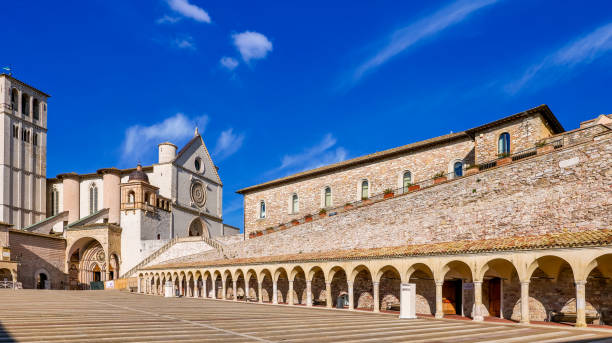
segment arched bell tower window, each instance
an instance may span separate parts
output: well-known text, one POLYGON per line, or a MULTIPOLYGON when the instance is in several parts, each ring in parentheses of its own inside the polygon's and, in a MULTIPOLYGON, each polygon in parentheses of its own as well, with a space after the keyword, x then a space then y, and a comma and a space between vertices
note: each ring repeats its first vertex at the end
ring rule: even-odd
POLYGON ((361 183, 361 199, 365 199, 369 198, 369 184, 368 180, 363 180, 361 183))
POLYGON ((96 185, 92 184, 89 189, 90 211, 89 213, 92 214, 98 211, 98 189, 96 185))
POLYGON ((330 187, 326 187, 324 191, 324 207, 331 207, 332 205, 332 198, 331 200, 332 194, 331 189, 330 187))
POLYGON ((402 176, 402 184, 403 192, 407 192, 409 187, 410 187, 412 180, 411 172, 409 171, 405 171, 402 176))
POLYGON ((509 133, 505 132, 499 136, 498 143, 498 155, 506 155, 510 154, 510 137, 509 133))
POLYGON ((59 193, 57 189, 53 189, 51 193, 51 216, 57 215, 59 212, 59 193))
POLYGON ((39 119, 40 107, 39 101, 38 99, 34 99, 33 102, 33 118, 34 120, 38 120, 39 119))
POLYGON ((293 194, 291 200, 291 213, 294 214, 299 212, 299 201, 298 196, 297 194, 293 194))
POLYGON ((30 108, 29 103, 29 99, 28 95, 24 93, 23 95, 22 93, 22 100, 21 98, 22 104, 22 115, 27 116, 29 116, 29 112, 30 108))
POLYGON ((14 88, 13 88, 11 92, 11 106, 13 110, 17 111, 18 109, 18 90, 14 88))

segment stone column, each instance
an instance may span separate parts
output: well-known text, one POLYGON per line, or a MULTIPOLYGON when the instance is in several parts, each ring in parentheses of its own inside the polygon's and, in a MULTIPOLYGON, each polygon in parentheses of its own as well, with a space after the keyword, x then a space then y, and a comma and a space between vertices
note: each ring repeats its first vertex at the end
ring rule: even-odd
POLYGON ((222 292, 221 299, 225 300, 226 298, 226 281, 222 279, 222 292))
POLYGON ((292 306, 293 304, 294 306, 294 302, 293 285, 293 281, 288 281, 289 285, 288 296, 288 305, 292 306))
POLYGON ((278 304, 278 296, 277 281, 275 280, 273 280, 273 286, 272 303, 274 304, 278 304))
POLYGON ((312 307, 313 302, 312 299, 312 283, 310 280, 306 282, 306 306, 308 307, 312 307))
POLYGON ((245 302, 248 302, 249 292, 249 282, 250 278, 248 281, 245 277, 245 302))
POLYGON ((348 287, 348 303, 349 301, 348 308, 350 310, 354 310, 354 302, 353 285, 353 281, 347 281, 348 287))
POLYGON ((141 286, 142 280, 143 282, 142 278, 139 278, 138 281, 138 293, 142 293, 141 286))
POLYGON ((585 300, 586 294, 586 280, 575 281, 576 293, 576 322, 575 327, 587 327, 586 320, 586 298, 585 300))
POLYGON ((474 287, 474 307, 472 315, 474 321, 483 321, 484 319, 482 313, 482 281, 473 281, 474 287))
POLYGON ((373 282, 373 312, 380 312, 380 308, 379 289, 379 282, 373 282))
POLYGON ((263 303, 263 299, 262 286, 263 281, 258 281, 258 293, 259 303, 263 303))
POLYGON ((444 314, 443 315, 442 295, 442 293, 443 281, 437 281, 435 282, 436 286, 436 307, 435 318, 443 318, 444 314))
POLYGON ((233 299, 234 301, 238 301, 237 286, 237 282, 236 280, 232 280, 233 299))
POLYGON ((530 320, 529 307, 529 285, 530 281, 521 281, 521 316, 520 323, 525 324, 529 324, 530 320))
POLYGON ((179 287, 178 285, 179 292, 179 296, 182 296, 183 294, 183 286, 182 286, 183 284, 182 279, 179 279, 179 287))
POLYGON ((325 282, 326 290, 326 307, 328 308, 332 308, 332 301, 331 286, 331 282, 325 282))
POLYGON ((203 298, 207 298, 208 297, 207 288, 207 283, 206 279, 203 279, 202 292, 203 292, 202 296, 203 298))

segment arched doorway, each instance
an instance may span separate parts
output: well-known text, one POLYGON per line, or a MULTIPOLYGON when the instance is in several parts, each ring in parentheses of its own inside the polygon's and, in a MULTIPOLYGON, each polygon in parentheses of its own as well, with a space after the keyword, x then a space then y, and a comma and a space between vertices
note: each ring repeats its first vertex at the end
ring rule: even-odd
POLYGON ((9 269, 3 268, 5 269, 0 269, 0 281, 5 281, 9 282, 13 281, 13 279, 11 271, 9 269))
POLYGON ((93 286, 92 282, 96 283, 94 287, 102 287, 99 283, 107 280, 107 256, 102 245, 95 239, 87 237, 78 240, 73 244, 69 251, 69 285, 70 289, 89 289, 93 286))
POLYGON ((39 289, 50 289, 50 281, 48 275, 45 271, 38 271, 35 276, 36 282, 36 288, 39 289))
POLYGON ((188 235, 191 236, 199 236, 210 237, 208 230, 205 224, 200 218, 195 218, 191 223, 189 227, 188 235))

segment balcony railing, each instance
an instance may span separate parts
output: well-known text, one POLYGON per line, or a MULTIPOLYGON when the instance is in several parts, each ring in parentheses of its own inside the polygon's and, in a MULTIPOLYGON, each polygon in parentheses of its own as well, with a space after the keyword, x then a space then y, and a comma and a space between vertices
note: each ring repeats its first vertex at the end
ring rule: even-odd
POLYGON ((285 223, 252 232, 250 238, 277 231, 283 230, 300 224, 329 216, 333 216, 346 211, 399 195, 410 193, 452 180, 468 176, 478 172, 517 161, 537 155, 541 148, 551 146, 548 151, 557 149, 591 140, 594 136, 607 131, 612 131, 612 129, 603 125, 595 125, 590 127, 582 128, 548 138, 542 142, 539 146, 523 150, 513 154, 480 164, 476 166, 471 166, 462 170, 462 175, 458 176, 454 172, 440 175, 439 177, 423 180, 407 186, 393 189, 388 189, 381 193, 376 194, 364 199, 347 203, 341 206, 327 208, 323 208, 324 213, 307 215, 302 218, 297 218, 285 223))

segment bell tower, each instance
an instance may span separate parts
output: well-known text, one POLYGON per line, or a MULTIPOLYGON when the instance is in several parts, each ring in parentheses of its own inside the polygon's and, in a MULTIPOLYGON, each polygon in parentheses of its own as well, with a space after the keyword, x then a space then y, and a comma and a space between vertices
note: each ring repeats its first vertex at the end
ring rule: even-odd
POLYGON ((12 224, 19 229, 33 224, 45 218, 47 213, 46 202, 46 163, 47 141, 47 102, 49 95, 19 80, 8 74, 0 74, 0 123, 2 135, 0 139, 0 179, 3 184, 0 188, 0 221, 12 224))

